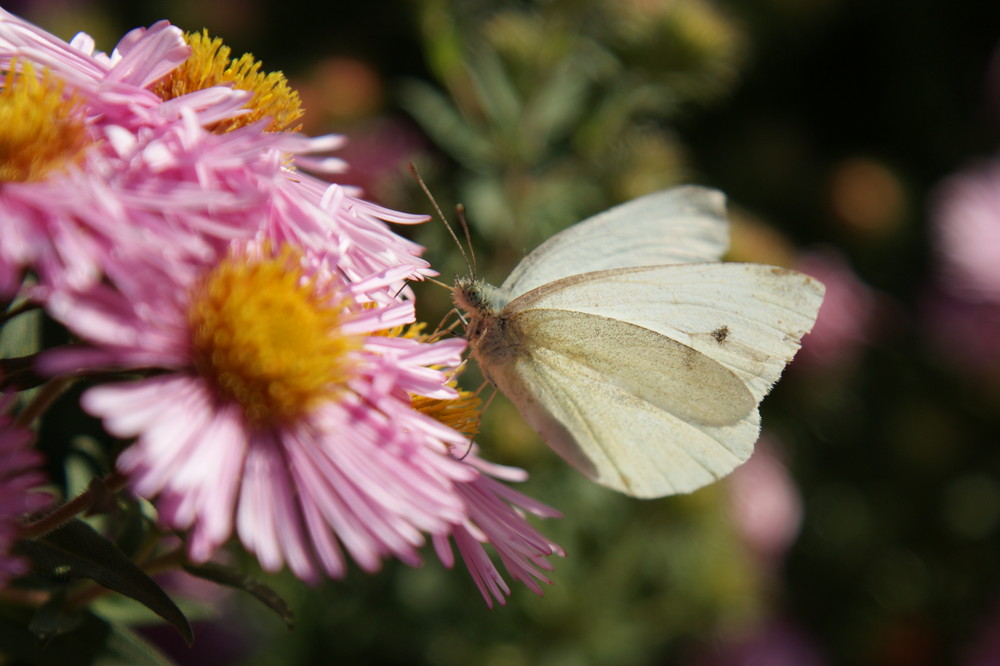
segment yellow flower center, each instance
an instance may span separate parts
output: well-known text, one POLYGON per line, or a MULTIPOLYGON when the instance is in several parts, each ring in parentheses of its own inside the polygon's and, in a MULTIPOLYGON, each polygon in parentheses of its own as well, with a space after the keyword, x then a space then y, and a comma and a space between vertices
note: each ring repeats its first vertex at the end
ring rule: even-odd
POLYGON ((78 111, 79 101, 74 97, 64 95, 62 83, 54 81, 49 71, 38 77, 30 63, 23 63, 20 73, 15 61, 5 74, 0 92, 0 182, 30 182, 42 180, 50 173, 78 160, 87 144, 85 127, 78 111))
POLYGON ((188 93, 218 85, 230 85, 235 88, 253 93, 253 97, 246 106, 252 113, 218 123, 211 129, 221 134, 257 121, 265 117, 270 117, 271 121, 267 131, 299 131, 301 125, 289 127, 303 115, 299 94, 290 87, 282 72, 261 73, 261 63, 248 53, 237 59, 230 58, 231 49, 218 38, 211 39, 205 29, 202 33, 188 33, 184 37, 193 50, 189 58, 165 77, 152 86, 153 92, 166 101, 188 93))
POLYGON ((286 247, 280 253, 266 252, 263 258, 233 256, 220 263, 194 291, 189 314, 195 363, 198 373, 213 385, 221 399, 238 403, 250 423, 258 427, 274 427, 293 422, 318 404, 330 399, 343 389, 354 368, 353 351, 361 347, 363 336, 345 334, 341 327, 347 312, 345 298, 336 299, 303 274, 300 255, 286 247))
MULTIPOLYGON (((471 440, 477 435, 480 428, 482 400, 475 393, 459 388, 459 397, 450 400, 430 398, 416 395, 411 396, 411 406, 416 410, 467 436, 471 440)), ((404 327, 397 327, 376 333, 390 337, 403 337, 427 342, 432 336, 424 333, 425 323, 417 323, 404 327)), ((454 374, 447 385, 457 389, 457 376, 461 370, 461 366, 454 374)))
MULTIPOLYGON (((456 399, 447 400, 430 398, 422 396, 411 396, 411 403, 413 408, 472 439, 477 435, 480 427, 482 401, 475 393, 465 390, 459 390, 459 395, 456 399)), ((455 389, 457 383, 453 380, 448 383, 455 389)))

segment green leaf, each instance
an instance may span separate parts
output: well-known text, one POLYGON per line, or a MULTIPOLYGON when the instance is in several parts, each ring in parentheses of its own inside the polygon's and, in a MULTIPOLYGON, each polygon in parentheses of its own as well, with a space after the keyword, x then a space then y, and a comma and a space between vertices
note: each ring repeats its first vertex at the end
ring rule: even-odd
POLYGON ((553 144, 569 135, 573 127, 579 124, 581 119, 589 108, 586 102, 592 79, 581 69, 568 63, 554 71, 545 84, 538 89, 525 107, 522 123, 526 139, 525 143, 532 153, 528 161, 535 162, 548 151, 553 144))
POLYGON ((448 98, 429 85, 415 80, 402 82, 399 88, 402 105, 413 117, 440 148, 472 170, 482 170, 484 166, 495 162, 495 152, 489 141, 457 111, 448 98))
MULTIPOLYGON (((14 316, 0 325, 0 357, 3 371, 2 375, 5 385, 18 387, 17 400, 21 407, 29 403, 37 394, 39 385, 50 379, 34 372, 35 355, 42 349, 42 336, 43 311, 39 309, 28 309, 14 316)), ((3 314, 8 315, 25 304, 24 299, 14 304, 3 314)))
POLYGON ((516 131, 519 127, 522 115, 523 103, 521 97, 512 81, 503 61, 496 52, 488 48, 480 48, 468 54, 469 74, 484 114, 490 119, 491 125, 503 134, 507 134, 516 131))
POLYGON ((425 52, 428 66, 437 78, 447 83, 464 78, 464 59, 461 39, 454 13, 447 3, 439 0, 428 0, 419 5, 420 13, 420 24, 424 37, 425 52))
POLYGON ((32 560, 34 574, 58 580, 89 579, 108 589, 118 592, 141 603, 175 627, 190 645, 193 639, 191 628, 185 616, 156 582, 138 567, 110 541, 78 519, 36 540, 24 540, 16 546, 16 551, 32 560))
MULTIPOLYGON (((27 311, 9 320, 0 327, 0 356, 7 358, 25 357, 37 353, 41 348, 42 309, 27 311)), ((22 304, 18 303, 14 307, 22 304)))
POLYGON ((183 566, 184 570, 194 576, 229 587, 239 589, 246 592, 277 613, 285 623, 289 630, 294 629, 294 615, 289 605, 271 588, 237 570, 211 563, 200 565, 193 565, 187 564, 183 566))

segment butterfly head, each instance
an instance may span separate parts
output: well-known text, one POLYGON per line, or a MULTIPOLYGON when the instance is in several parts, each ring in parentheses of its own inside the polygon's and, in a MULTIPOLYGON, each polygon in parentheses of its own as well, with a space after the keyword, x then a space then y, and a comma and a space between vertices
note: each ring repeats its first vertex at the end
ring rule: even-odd
POLYGON ((455 278, 453 297, 455 304, 471 316, 486 314, 496 316, 506 303, 507 299, 503 295, 500 289, 487 283, 469 276, 460 276, 455 278))
POLYGON ((467 317, 465 337, 468 341, 471 355, 476 359, 485 378, 495 385, 490 369, 502 359, 507 359, 516 353, 517 343, 508 336, 508 320, 502 312, 508 300, 501 289, 470 276, 456 277, 453 290, 454 303, 465 312, 467 317))

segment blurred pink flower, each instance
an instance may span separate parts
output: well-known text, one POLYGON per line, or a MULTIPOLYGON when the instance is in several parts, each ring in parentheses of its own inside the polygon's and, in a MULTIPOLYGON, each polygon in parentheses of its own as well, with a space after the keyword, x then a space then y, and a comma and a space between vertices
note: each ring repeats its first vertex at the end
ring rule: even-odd
POLYGON ((813 640, 793 622, 785 618, 776 617, 763 619, 739 635, 720 638, 689 662, 697 666, 821 666, 827 662, 813 640))
POLYGON ((931 339, 941 354, 971 373, 986 376, 1000 371, 1000 159, 993 159, 973 166, 948 178, 937 188, 932 214, 932 229, 938 263, 937 272, 939 279, 936 285, 928 290, 924 299, 923 312, 931 339))
POLYGON ((950 291, 929 289, 924 297, 922 307, 926 325, 921 328, 926 331, 933 345, 941 355, 964 370, 975 375, 986 376, 1000 372, 1000 304, 986 301, 971 301, 956 296, 950 291))
POLYGON ((51 501, 51 496, 36 491, 47 480, 41 470, 42 456, 30 446, 33 438, 31 431, 17 427, 12 421, 7 412, 11 404, 11 397, 3 397, 0 401, 0 589, 10 580, 27 572, 27 564, 22 558, 12 555, 10 551, 17 537, 20 521, 24 516, 42 508, 51 501))
POLYGON ((757 444, 749 460, 735 471, 728 479, 731 515, 736 529, 749 549, 768 568, 777 568, 786 552, 798 534, 802 518, 802 504, 797 488, 779 457, 776 448, 765 434, 757 444))
POLYGON ((1000 159, 994 159, 971 168, 948 179, 938 188, 933 215, 933 228, 940 265, 940 271, 947 289, 964 300, 1000 303, 1000 159))
POLYGON ((833 250, 822 250, 805 253, 800 256, 795 268, 821 281, 826 287, 826 294, 813 330, 804 340, 802 349, 796 358, 796 367, 837 368, 855 361, 869 341, 874 329, 876 313, 876 297, 870 288, 858 278, 841 255, 833 250))
POLYGON ((351 139, 339 154, 349 165, 346 171, 338 178, 338 182, 354 185, 376 196, 390 188, 397 180, 407 175, 402 166, 427 150, 427 141, 419 131, 402 119, 385 116, 370 121, 351 133, 351 139))

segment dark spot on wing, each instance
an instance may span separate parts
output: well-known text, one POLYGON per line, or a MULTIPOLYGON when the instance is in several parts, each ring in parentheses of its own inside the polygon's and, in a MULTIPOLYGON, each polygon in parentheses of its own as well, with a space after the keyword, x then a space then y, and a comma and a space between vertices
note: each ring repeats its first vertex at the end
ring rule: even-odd
POLYGON ((717 343, 721 344, 726 341, 729 335, 729 331, 728 326, 724 325, 711 332, 712 337, 716 340, 717 343))

